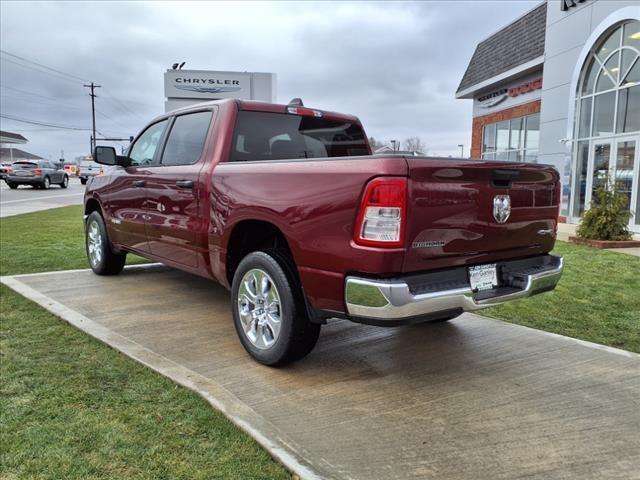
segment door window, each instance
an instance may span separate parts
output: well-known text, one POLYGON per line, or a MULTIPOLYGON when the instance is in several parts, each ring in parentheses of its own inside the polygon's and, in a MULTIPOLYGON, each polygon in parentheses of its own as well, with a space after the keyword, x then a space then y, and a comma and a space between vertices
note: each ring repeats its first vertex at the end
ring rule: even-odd
POLYGON ((634 167, 636 151, 636 141, 623 141, 617 143, 617 150, 615 172, 615 178, 616 190, 623 193, 627 198, 627 206, 630 207, 633 193, 634 167))
POLYGON ((207 111, 177 116, 171 130, 163 154, 161 164, 166 166, 177 165, 187 165, 195 163, 199 160, 202 154, 212 115, 212 111, 207 111))
POLYGON ((129 156, 132 166, 148 166, 154 164, 154 161, 158 147, 162 138, 163 133, 168 120, 166 119, 149 126, 144 132, 136 141, 133 145, 130 151, 129 156))

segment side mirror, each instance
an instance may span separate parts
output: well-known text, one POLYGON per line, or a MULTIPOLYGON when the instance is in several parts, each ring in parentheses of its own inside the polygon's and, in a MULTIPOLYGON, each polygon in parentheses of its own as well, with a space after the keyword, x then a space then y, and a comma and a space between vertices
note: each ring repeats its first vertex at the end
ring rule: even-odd
POLYGON ((95 149, 94 156, 95 162, 104 165, 108 165, 112 166, 119 165, 125 167, 129 165, 129 159, 126 157, 118 156, 114 147, 106 146, 96 146, 95 149))

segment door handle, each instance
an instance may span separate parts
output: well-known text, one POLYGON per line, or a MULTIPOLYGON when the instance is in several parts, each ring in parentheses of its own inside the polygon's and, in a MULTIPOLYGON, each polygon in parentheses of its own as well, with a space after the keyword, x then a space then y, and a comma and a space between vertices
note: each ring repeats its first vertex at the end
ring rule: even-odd
POLYGON ((135 187, 144 187, 146 182, 143 180, 136 180, 132 182, 132 185, 135 187))
POLYGON ((193 181, 189 180, 178 180, 180 181, 176 181, 176 186, 180 188, 187 189, 192 189, 194 185, 193 181))

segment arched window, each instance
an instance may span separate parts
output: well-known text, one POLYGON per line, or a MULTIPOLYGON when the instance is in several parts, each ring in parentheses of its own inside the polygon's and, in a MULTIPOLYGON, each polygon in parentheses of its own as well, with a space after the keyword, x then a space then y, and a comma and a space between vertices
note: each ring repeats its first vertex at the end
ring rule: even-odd
POLYGON ((608 34, 596 47, 587 61, 579 89, 579 120, 576 126, 576 138, 583 139, 640 131, 640 22, 635 21, 620 25, 608 34))
MULTIPOLYGON (((639 180, 635 180, 639 161, 635 160, 640 144, 640 53, 640 20, 623 22, 608 30, 594 46, 585 62, 577 89, 573 145, 574 161, 571 190, 572 198, 571 216, 580 217, 589 204, 594 189, 604 181, 617 182, 628 197, 632 211, 640 209, 639 180)), ((634 225, 640 225, 640 214, 635 216, 634 225)))

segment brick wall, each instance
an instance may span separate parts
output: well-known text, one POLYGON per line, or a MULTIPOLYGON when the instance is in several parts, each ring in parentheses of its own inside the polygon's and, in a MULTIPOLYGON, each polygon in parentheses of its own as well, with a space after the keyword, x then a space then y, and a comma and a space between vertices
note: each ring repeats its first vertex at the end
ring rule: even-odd
POLYGON ((511 119, 540 112, 541 106, 541 99, 537 100, 485 115, 473 119, 472 129, 471 158, 481 159, 482 150, 482 137, 484 125, 511 119))

